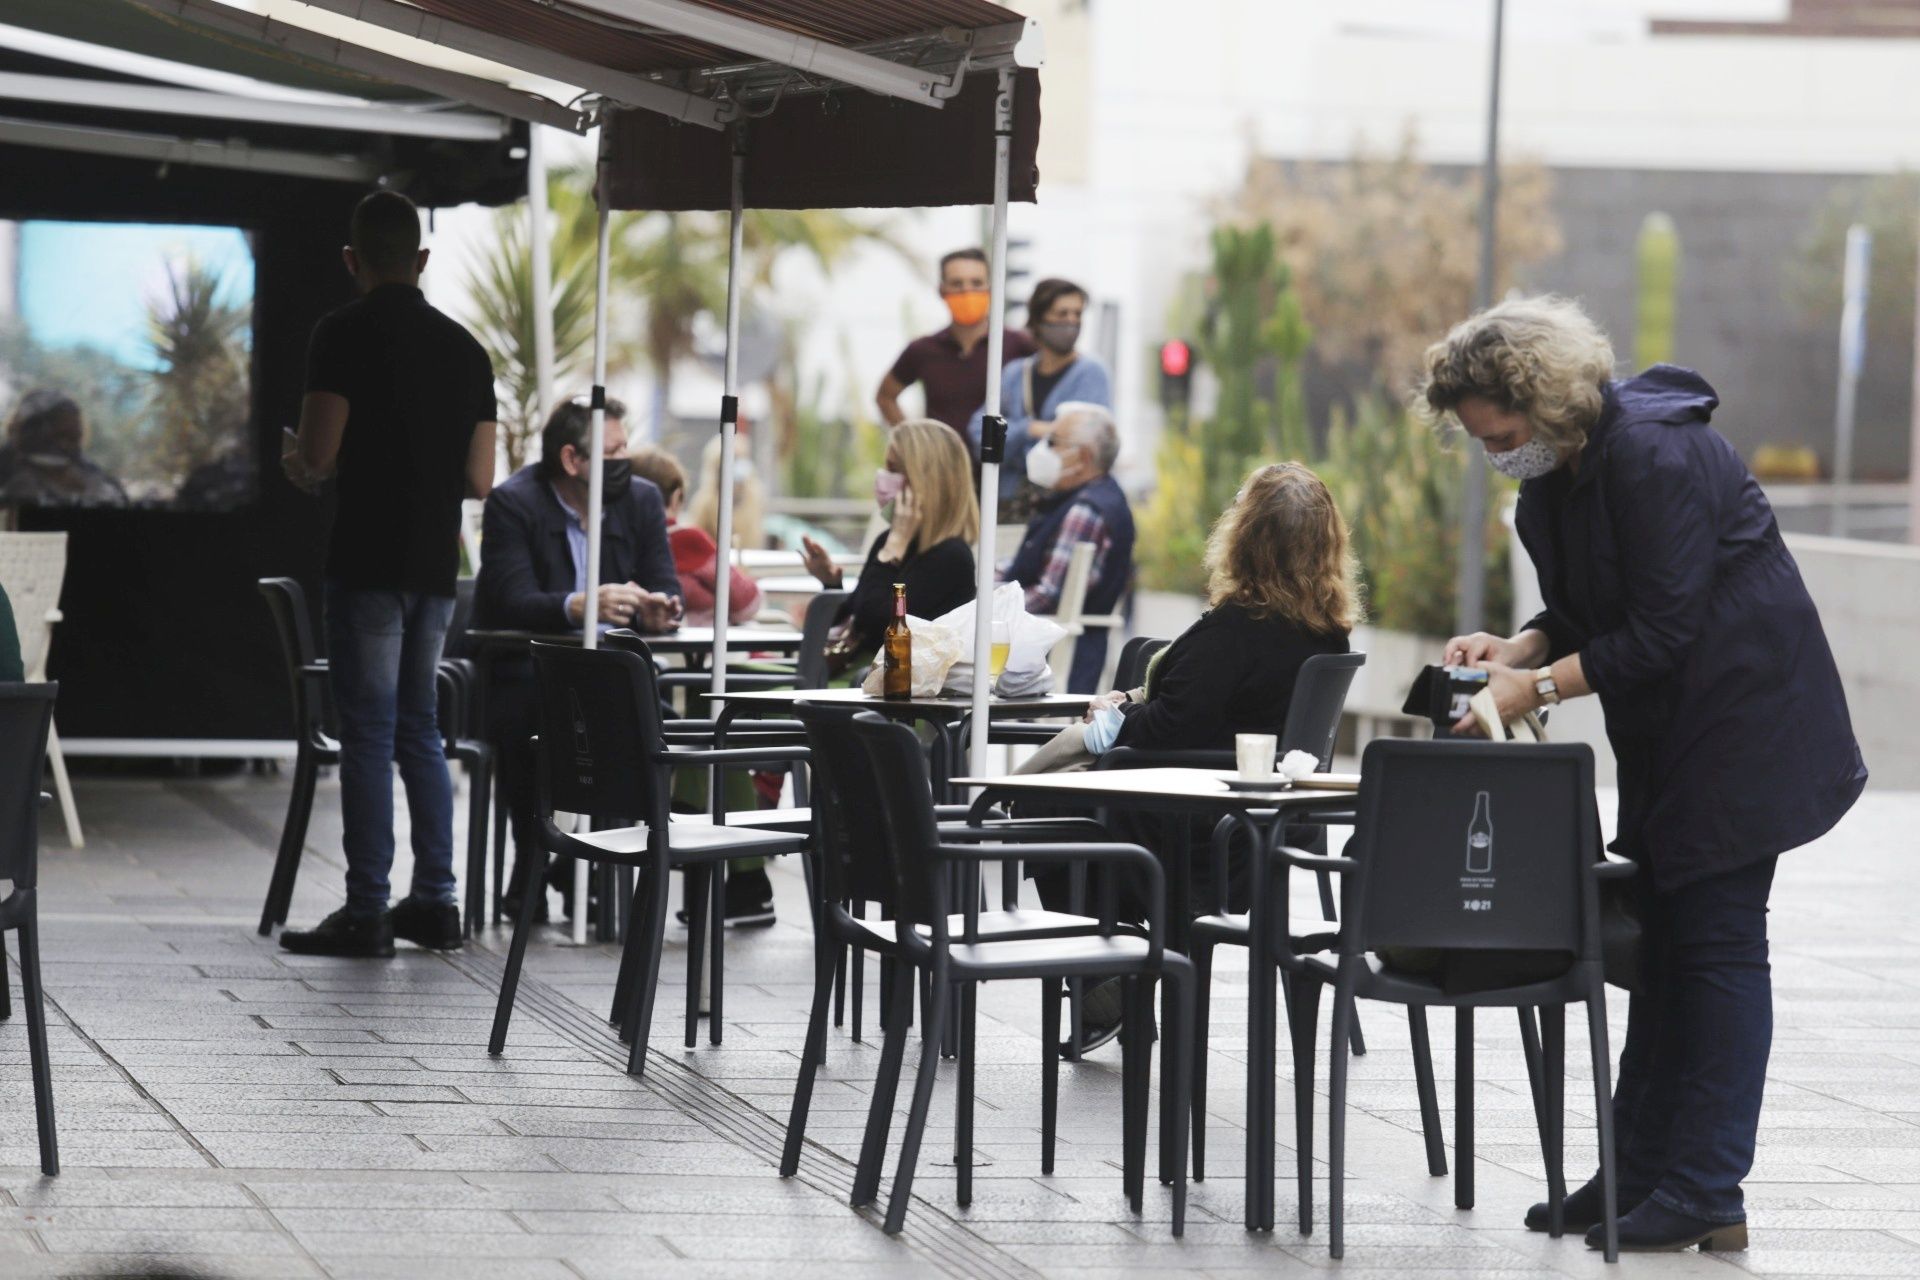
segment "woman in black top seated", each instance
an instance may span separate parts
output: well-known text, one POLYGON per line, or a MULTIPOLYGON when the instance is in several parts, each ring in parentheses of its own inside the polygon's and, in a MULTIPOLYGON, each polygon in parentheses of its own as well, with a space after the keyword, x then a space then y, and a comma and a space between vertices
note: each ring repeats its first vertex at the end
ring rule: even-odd
MULTIPOLYGON (((1346 527, 1324 483, 1305 465, 1283 462, 1257 468, 1216 523, 1207 546, 1210 609, 1153 660, 1144 687, 1102 694, 1091 701, 1086 715, 1088 746, 1097 755, 1108 739, 1099 722, 1121 717, 1110 746, 1151 750, 1232 749, 1238 732, 1277 733, 1284 724, 1300 669, 1313 655, 1346 653, 1360 609, 1346 527)), ((1209 903, 1211 821, 1122 813, 1109 823, 1117 836, 1161 851, 1183 834, 1190 849, 1195 903, 1209 903)), ((1085 1008, 1083 1050, 1106 1040, 1118 1027, 1118 1001, 1096 986, 1085 1008)), ((1067 875, 1056 869, 1035 874, 1036 884, 1050 909, 1069 909, 1067 875)), ((1226 896, 1230 905, 1244 910, 1245 859, 1235 856, 1226 896)), ((1118 901, 1122 916, 1129 915, 1128 892, 1121 886, 1118 901)), ((1144 918, 1137 901, 1131 905, 1132 919, 1144 918)))
MULTIPOLYGON (((841 606, 829 646, 829 668, 836 674, 864 666, 878 649, 892 615, 895 583, 905 583, 908 607, 915 617, 934 619, 970 601, 975 593, 973 542, 978 535, 979 515, 969 456, 959 436, 945 424, 931 419, 910 419, 890 431, 885 467, 875 477, 875 498, 890 525, 872 544, 857 584, 841 606)), ((830 590, 842 586, 843 572, 826 550, 810 538, 802 538, 805 568, 830 590)))

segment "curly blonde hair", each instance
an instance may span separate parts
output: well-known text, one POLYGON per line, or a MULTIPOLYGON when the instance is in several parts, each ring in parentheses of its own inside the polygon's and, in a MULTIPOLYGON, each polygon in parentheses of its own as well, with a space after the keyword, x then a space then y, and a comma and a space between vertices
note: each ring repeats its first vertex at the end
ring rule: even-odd
POLYGON ((1319 635, 1347 634, 1358 623, 1360 612, 1356 565, 1350 551, 1347 528, 1325 483, 1305 465, 1292 462, 1261 466, 1250 474, 1237 498, 1215 523, 1206 548, 1210 605, 1238 604, 1257 617, 1282 616, 1319 635))
POLYGON ((1461 322, 1423 354, 1423 375, 1413 404, 1416 413, 1438 426, 1458 426, 1457 407, 1471 396, 1486 399, 1504 411, 1524 413, 1539 436, 1565 456, 1581 449, 1602 411, 1605 386, 1612 376, 1616 357, 1607 336, 1577 302, 1550 294, 1502 302, 1461 322))

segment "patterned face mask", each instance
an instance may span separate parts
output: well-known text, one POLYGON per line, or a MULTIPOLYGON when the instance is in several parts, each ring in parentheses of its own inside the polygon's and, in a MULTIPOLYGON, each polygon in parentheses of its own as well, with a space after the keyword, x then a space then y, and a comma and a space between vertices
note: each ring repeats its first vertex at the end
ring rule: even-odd
POLYGON ((1552 446, 1537 437, 1513 449, 1504 451, 1486 451, 1487 462, 1499 473, 1510 478, 1523 481, 1541 478, 1555 470, 1560 464, 1559 452, 1552 446))

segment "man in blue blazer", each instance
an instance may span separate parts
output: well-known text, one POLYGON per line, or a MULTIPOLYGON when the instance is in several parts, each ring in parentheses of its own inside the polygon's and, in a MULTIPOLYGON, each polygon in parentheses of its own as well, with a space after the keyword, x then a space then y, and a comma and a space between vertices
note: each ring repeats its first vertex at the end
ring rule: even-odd
MULTIPOLYGON (((474 627, 557 633, 581 629, 586 585, 588 487, 593 465, 604 471, 598 625, 658 634, 678 627, 681 589, 671 553, 662 496, 654 484, 631 474, 622 404, 608 401, 602 458, 590 455, 591 413, 582 400, 559 405, 543 428, 541 457, 493 489, 483 513, 482 561, 475 589, 474 627)), ((493 665, 489 694, 489 731, 499 754, 517 855, 507 894, 517 901, 534 867, 544 867, 530 738, 538 731, 538 709, 529 658, 503 658, 493 665)))

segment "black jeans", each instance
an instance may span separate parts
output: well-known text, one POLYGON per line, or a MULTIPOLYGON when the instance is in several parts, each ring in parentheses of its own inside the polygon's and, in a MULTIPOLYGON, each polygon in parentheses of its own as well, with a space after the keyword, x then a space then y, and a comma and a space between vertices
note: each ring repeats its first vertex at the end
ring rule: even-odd
POLYGON ((1703 880, 1665 894, 1653 892, 1650 865, 1636 875, 1644 933, 1638 986, 1631 998, 1627 1036, 1620 1062, 1613 1101, 1622 1210, 1649 1198, 1678 1213, 1719 1224, 1745 1220, 1741 1182, 1752 1167, 1773 1024, 1766 918, 1776 859, 1768 858, 1747 867, 1703 880))

